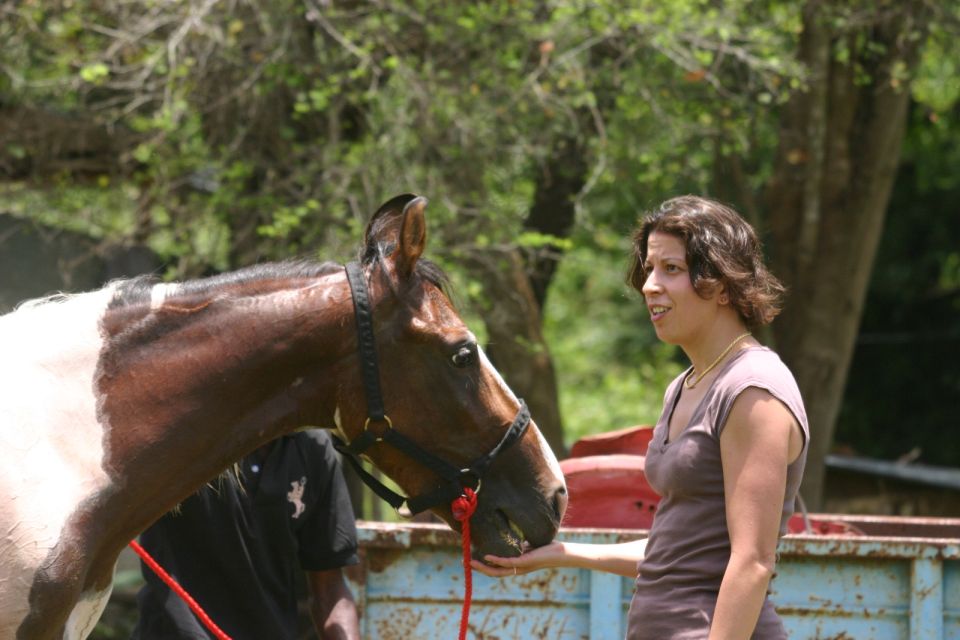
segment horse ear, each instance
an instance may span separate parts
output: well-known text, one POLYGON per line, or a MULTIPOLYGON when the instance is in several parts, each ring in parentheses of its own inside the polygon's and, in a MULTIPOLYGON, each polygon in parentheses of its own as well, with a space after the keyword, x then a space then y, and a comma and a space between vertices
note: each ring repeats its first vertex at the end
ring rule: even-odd
POLYGON ((427 202, 426 198, 411 194, 403 194, 394 197, 381 205, 368 223, 365 234, 365 247, 361 255, 365 262, 371 260, 379 253, 389 256, 396 272, 401 277, 407 277, 411 273, 425 246, 426 230, 424 212, 427 202))
POLYGON ((399 238, 399 245, 395 262, 398 273, 401 277, 406 278, 412 273, 417 261, 423 253, 426 242, 426 225, 424 212, 429 200, 423 197, 418 197, 404 206, 402 225, 399 238))
POLYGON ((418 197, 414 194, 406 193, 394 197, 380 205, 368 223, 365 232, 365 243, 366 251, 375 251, 378 245, 384 246, 384 253, 390 253, 397 241, 405 207, 418 197))

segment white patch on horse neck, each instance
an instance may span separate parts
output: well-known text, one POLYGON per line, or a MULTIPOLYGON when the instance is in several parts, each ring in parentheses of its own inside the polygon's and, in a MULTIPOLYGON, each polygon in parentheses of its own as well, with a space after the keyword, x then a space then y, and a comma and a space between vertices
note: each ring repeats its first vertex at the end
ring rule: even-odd
POLYGON ((564 487, 566 487, 564 475, 555 454, 539 429, 533 426, 536 437, 542 453, 547 462, 549 468, 558 482, 564 487))
POLYGON ((350 441, 345 432, 342 426, 341 414, 340 409, 338 404, 335 408, 334 416, 333 417, 335 429, 334 430, 339 437, 346 443, 350 441))
POLYGON ((0 374, 0 426, 0 522, 5 523, 0 542, 0 638, 12 637, 29 609, 28 597, 35 573, 55 547, 67 519, 83 501, 109 485, 110 480, 102 466, 104 433, 97 417, 97 399, 94 392, 96 367, 103 341, 98 325, 113 294, 112 286, 96 292, 71 296, 53 303, 32 305, 0 318, 0 353, 4 354, 0 374))
POLYGON ((65 628, 64 640, 83 640, 87 638, 94 628, 109 600, 112 590, 112 582, 107 588, 99 592, 84 593, 72 611, 67 621, 65 628))
POLYGON ((301 311, 306 297, 311 297, 311 304, 319 308, 331 306, 343 301, 344 288, 335 286, 335 280, 345 281, 345 275, 342 271, 312 278, 310 283, 305 286, 275 291, 262 298, 261 302, 265 303, 276 309, 281 309, 292 306, 301 311))
MULTIPOLYGON (((552 449, 547 442, 538 428, 534 425, 530 425, 530 429, 534 431, 543 456, 551 472, 555 477, 555 479, 565 486, 564 476, 558 461, 552 449)), ((483 349, 478 346, 478 351, 481 361, 481 366, 489 372, 503 391, 516 402, 519 408, 520 401, 503 379, 497 370, 488 359, 483 349)))
POLYGON ((178 283, 157 283, 151 289, 151 297, 150 310, 158 310, 163 304, 166 299, 175 295, 179 288, 178 283))

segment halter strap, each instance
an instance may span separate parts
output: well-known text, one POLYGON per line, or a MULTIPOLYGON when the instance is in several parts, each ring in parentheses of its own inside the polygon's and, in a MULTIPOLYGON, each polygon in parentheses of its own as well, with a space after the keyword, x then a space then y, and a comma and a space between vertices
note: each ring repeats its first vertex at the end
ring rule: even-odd
POLYGON ((402 515, 413 515, 441 504, 445 505, 463 494, 464 486, 479 492, 482 478, 497 455, 522 437, 531 420, 528 408, 522 400, 516 417, 497 445, 488 453, 478 458, 461 470, 422 448, 412 440, 395 430, 384 410, 372 318, 372 311, 363 271, 357 262, 346 264, 346 274, 352 292, 358 336, 358 347, 367 405, 368 418, 364 430, 349 444, 334 436, 334 447, 344 455, 364 483, 402 515), (435 489, 414 497, 404 497, 386 486, 362 467, 359 456, 378 441, 392 446, 440 476, 445 482, 435 489), (388 426, 380 436, 369 429, 370 422, 382 422, 388 426))
POLYGON ((375 338, 373 329, 372 310, 363 272, 358 262, 351 262, 346 265, 346 273, 352 294, 358 337, 358 345, 369 417, 371 421, 384 421, 386 417, 381 391, 375 338))

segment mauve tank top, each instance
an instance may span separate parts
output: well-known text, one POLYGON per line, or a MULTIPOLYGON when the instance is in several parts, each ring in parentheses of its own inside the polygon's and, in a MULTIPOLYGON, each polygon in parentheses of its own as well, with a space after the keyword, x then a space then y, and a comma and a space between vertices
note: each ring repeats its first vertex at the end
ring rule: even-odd
MULTIPOLYGON (((730 543, 726 522, 724 490, 719 437, 735 400, 746 388, 755 387, 766 390, 790 410, 803 430, 804 442, 802 453, 787 469, 787 483, 780 525, 780 535, 785 533, 788 519, 792 515, 807 455, 809 431, 805 410, 794 377, 775 352, 763 347, 752 347, 739 351, 723 364, 688 423, 673 442, 667 442, 669 418, 678 399, 686 371, 671 383, 665 395, 663 412, 655 428, 645 461, 645 472, 650 485, 662 496, 651 529, 644 560, 639 564, 636 589, 630 609, 627 639, 632 640, 700 640, 707 638, 720 585, 730 554, 730 543)), ((756 640, 783 639, 787 637, 781 622, 769 600, 765 600, 752 638, 756 640)))

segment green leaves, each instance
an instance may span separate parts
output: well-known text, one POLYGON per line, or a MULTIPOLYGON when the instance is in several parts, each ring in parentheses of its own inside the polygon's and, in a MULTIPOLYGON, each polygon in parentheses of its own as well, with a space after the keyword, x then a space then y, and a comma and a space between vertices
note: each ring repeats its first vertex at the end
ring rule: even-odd
POLYGON ((562 392, 560 398, 565 427, 565 441, 569 444, 581 436, 643 423, 653 424, 659 415, 664 387, 686 366, 675 347, 659 343, 654 334, 644 306, 639 296, 630 292, 624 282, 626 248, 623 236, 601 233, 596 238, 580 234, 561 265, 548 298, 544 329, 562 392))
POLYGON ((286 238, 294 231, 298 229, 311 214, 315 214, 320 211, 320 203, 313 199, 309 199, 301 205, 277 207, 272 214, 272 223, 257 227, 257 232, 265 238, 286 238))
MULTIPOLYGON (((808 77, 796 61, 804 2, 783 0, 635 0, 491 0, 483 3, 391 2, 314 3, 284 0, 267 3, 220 3, 74 0, 68 3, 19 2, 0 24, 3 106, 34 105, 96 125, 111 135, 111 170, 92 176, 67 169, 44 178, 59 197, 15 195, 19 210, 41 209, 70 225, 76 220, 100 234, 143 238, 175 264, 177 278, 295 254, 348 258, 368 216, 385 197, 410 190, 429 196, 431 255, 455 269, 475 254, 498 255, 516 247, 566 252, 545 318, 567 394, 564 409, 575 429, 610 414, 609 427, 635 413, 634 398, 657 407, 664 377, 677 369, 672 353, 658 350, 641 313, 629 309, 620 286, 624 238, 641 212, 677 192, 760 193, 780 138, 777 114, 789 95, 806 88, 808 77), (571 239, 529 230, 525 221, 540 188, 550 189, 549 159, 568 142, 587 168, 583 190, 575 196, 577 226, 571 239), (718 169, 732 157, 743 164, 735 189, 718 169), (590 360, 611 364, 601 375, 588 366, 590 360), (589 298, 591 316, 580 317, 589 298)), ((890 82, 911 90, 933 127, 917 136, 956 135, 946 122, 960 95, 956 45, 946 18, 936 25, 916 78, 896 67, 890 82)), ((840 30, 833 49, 836 62, 852 64, 859 82, 869 84, 877 71, 863 63, 883 56, 858 30, 880 2, 828 3, 830 27, 840 30)), ((26 138, 7 141, 0 159, 10 166, 31 166, 39 149, 70 148, 69 132, 43 146, 26 138)), ((921 182, 932 188, 953 176, 932 163, 956 164, 957 158, 931 158, 918 136, 914 156, 921 182)), ((470 299, 480 295, 466 272, 462 277, 470 299)), ((951 283, 955 269, 948 263, 943 280, 951 283)), ((955 15, 954 0, 942 11, 955 15)))
POLYGON ((108 77, 110 72, 108 66, 101 62, 95 62, 82 67, 80 71, 80 77, 86 82, 92 84, 100 84, 108 77))
POLYGON ((930 38, 923 52, 916 78, 912 84, 913 96, 918 102, 928 105, 936 112, 944 113, 950 110, 960 99, 960 48, 957 44, 956 34, 949 33, 942 25, 935 24, 930 38))
POLYGON ((529 248, 538 248, 551 247, 562 251, 566 251, 573 248, 573 242, 568 238, 561 238, 548 234, 530 231, 525 231, 516 238, 516 242, 518 246, 529 248))

